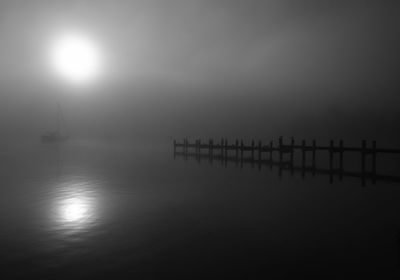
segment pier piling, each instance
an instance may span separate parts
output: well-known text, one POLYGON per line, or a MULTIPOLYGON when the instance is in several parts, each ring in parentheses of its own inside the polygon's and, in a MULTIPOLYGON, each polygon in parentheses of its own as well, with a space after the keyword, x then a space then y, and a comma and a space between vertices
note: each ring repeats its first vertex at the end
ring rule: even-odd
POLYGON ((288 145, 284 145, 282 135, 275 146, 273 141, 269 141, 268 144, 264 144, 259 140, 256 145, 253 138, 250 145, 245 145, 243 141, 237 139, 229 145, 228 140, 222 137, 220 143, 214 143, 214 139, 209 139, 208 142, 204 142, 199 138, 190 143, 187 137, 183 137, 182 142, 173 139, 173 147, 174 159, 177 153, 183 155, 185 159, 194 156, 199 162, 202 157, 209 157, 209 161, 212 162, 214 157, 221 158, 221 164, 227 165, 227 161, 234 161, 238 164, 240 158, 240 165, 242 168, 244 162, 253 164, 257 162, 260 169, 264 165, 269 165, 272 170, 274 165, 279 166, 279 174, 282 175, 282 169, 288 169, 292 172, 301 170, 303 177, 306 172, 310 171, 314 177, 316 173, 321 172, 317 167, 316 158, 318 152, 328 152, 329 160, 329 167, 323 171, 330 176, 331 183, 334 175, 339 175, 340 180, 345 176, 359 176, 362 180, 362 184, 365 185, 365 178, 371 178, 374 184, 374 182, 383 178, 397 180, 395 176, 383 175, 377 174, 377 154, 400 154, 400 149, 389 149, 377 148, 376 140, 372 141, 372 145, 368 148, 366 139, 361 141, 361 147, 345 147, 343 140, 339 140, 339 144, 335 147, 333 140, 330 140, 328 145, 317 146, 316 139, 312 140, 312 144, 307 147, 306 140, 302 140, 300 145, 296 145, 293 137, 288 145), (357 173, 346 171, 344 169, 344 153, 359 153, 361 156, 361 170, 357 173), (301 164, 299 168, 294 165, 295 150, 301 150, 301 164), (307 168, 307 152, 311 151, 311 168, 307 168), (334 155, 336 152, 339 157, 338 168, 334 168, 334 155), (284 153, 289 154, 290 159, 284 160, 284 153), (234 156, 229 156, 229 150, 234 150, 234 156), (279 154, 277 161, 274 161, 274 154, 279 154), (214 149, 221 151, 214 156, 214 149), (245 153, 250 153, 251 158, 245 157, 245 153), (263 151, 267 154, 263 160, 263 151), (367 169, 367 159, 370 163, 367 169), (257 149, 258 155, 254 155, 257 149), (202 150, 208 150, 203 153, 202 150))

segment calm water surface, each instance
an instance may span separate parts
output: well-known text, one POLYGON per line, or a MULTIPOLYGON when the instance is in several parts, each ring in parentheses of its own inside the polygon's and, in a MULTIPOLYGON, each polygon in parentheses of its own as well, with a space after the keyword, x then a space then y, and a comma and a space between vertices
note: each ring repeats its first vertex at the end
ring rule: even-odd
POLYGON ((241 169, 232 164, 226 168, 217 163, 189 161, 178 158, 174 160, 170 145, 138 148, 84 143, 70 143, 60 147, 41 145, 3 148, 0 152, 0 246, 1 279, 33 279, 86 279, 93 277, 108 279, 124 279, 128 276, 140 279, 193 279, 226 278, 259 279, 271 276, 275 279, 290 276, 302 277, 317 276, 340 279, 371 275, 397 278, 400 274, 400 184, 382 184, 361 186, 358 179, 350 179, 330 184, 327 177, 306 177, 285 175, 280 179, 276 170, 263 169, 259 171, 248 166, 241 169))

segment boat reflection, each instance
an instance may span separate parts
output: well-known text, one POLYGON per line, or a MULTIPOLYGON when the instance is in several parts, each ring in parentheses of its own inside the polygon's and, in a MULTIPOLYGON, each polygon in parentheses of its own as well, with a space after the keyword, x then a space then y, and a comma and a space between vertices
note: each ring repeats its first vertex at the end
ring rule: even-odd
POLYGON ((66 181, 58 185, 53 195, 52 218, 53 229, 64 234, 70 234, 87 231, 93 227, 98 223, 99 217, 100 195, 98 182, 75 179, 66 181))

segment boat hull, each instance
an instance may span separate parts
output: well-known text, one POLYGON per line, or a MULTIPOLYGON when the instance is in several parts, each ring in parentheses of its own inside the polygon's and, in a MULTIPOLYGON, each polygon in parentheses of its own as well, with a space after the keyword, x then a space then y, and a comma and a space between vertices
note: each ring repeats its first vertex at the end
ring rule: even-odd
POLYGON ((42 135, 41 138, 41 142, 44 143, 58 143, 66 141, 69 138, 66 136, 64 136, 56 134, 50 134, 48 135, 42 135))

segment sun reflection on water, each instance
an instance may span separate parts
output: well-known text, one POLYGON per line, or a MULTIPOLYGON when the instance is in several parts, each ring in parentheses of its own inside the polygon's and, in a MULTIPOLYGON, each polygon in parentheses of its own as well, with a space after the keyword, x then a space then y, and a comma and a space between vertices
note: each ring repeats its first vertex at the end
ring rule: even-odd
POLYGON ((55 195, 53 196, 54 200, 53 207, 53 223, 56 228, 64 233, 74 233, 83 231, 87 231, 97 223, 99 218, 99 204, 100 195, 97 182, 81 180, 69 180, 57 186, 55 195))
POLYGON ((84 198, 78 198, 80 197, 76 198, 70 198, 63 201, 61 206, 60 209, 60 216, 67 222, 78 222, 84 220, 90 214, 90 210, 89 206, 87 202, 84 198))

